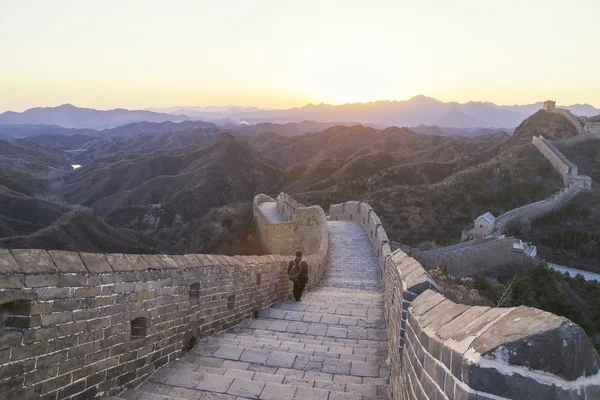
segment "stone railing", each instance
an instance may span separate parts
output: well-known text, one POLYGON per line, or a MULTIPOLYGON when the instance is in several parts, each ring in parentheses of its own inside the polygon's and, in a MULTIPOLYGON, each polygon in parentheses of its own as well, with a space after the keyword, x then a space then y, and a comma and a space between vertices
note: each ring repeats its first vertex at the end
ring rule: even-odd
POLYGON ((530 307, 504 308, 474 307, 454 303, 440 294, 436 284, 421 264, 400 249, 389 255, 387 237, 379 219, 366 203, 348 202, 330 206, 330 219, 360 221, 371 236, 385 237, 385 244, 373 241, 374 249, 382 248, 383 276, 390 370, 390 395, 392 399, 412 400, 423 399, 473 399, 492 400, 515 399, 600 399, 600 358, 590 340, 581 328, 564 318, 530 307))
MULTIPOLYGON (((259 310, 291 296, 291 283, 286 275, 289 258, 282 255, 234 256, 195 254, 179 255, 102 254, 44 250, 0 250, 0 399, 84 399, 115 394, 124 388, 137 385, 160 367, 179 357, 202 337, 227 329, 255 315, 259 310)), ((309 287, 317 285, 323 273, 328 243, 324 213, 318 206, 313 211, 322 213, 321 223, 298 228, 298 234, 307 235, 313 229, 320 243, 311 242, 305 249, 310 268, 309 287)))
POLYGON ((344 203, 331 205, 329 213, 330 219, 337 220, 353 221, 360 222, 368 233, 373 245, 373 248, 378 259, 381 269, 384 267, 386 258, 391 255, 391 249, 388 237, 383 227, 379 218, 370 206, 367 203, 352 201, 344 203))

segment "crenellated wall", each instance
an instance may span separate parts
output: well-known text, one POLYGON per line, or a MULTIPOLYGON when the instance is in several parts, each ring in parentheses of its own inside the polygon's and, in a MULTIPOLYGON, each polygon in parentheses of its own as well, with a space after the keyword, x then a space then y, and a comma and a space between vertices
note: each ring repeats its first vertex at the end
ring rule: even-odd
POLYGON ((257 195, 254 199, 254 218, 257 223, 258 230, 262 245, 269 254, 277 254, 292 255, 298 250, 302 250, 306 254, 319 254, 324 260, 326 256, 328 239, 327 220, 324 212, 320 206, 305 207, 294 201, 286 193, 281 193, 276 200, 264 194, 257 195), (271 201, 287 220, 282 222, 274 223, 260 210, 260 204, 271 201))
POLYGON ((524 256, 523 251, 515 252, 513 247, 514 243, 514 238, 510 237, 502 237, 500 238, 491 238, 468 241, 452 246, 435 249, 426 251, 422 251, 416 248, 410 248, 410 255, 415 258, 427 268, 445 268, 449 274, 457 278, 472 276, 490 269, 501 266, 514 263, 522 265, 524 256))
MULTIPOLYGON (((197 254, 175 255, 103 254, 37 250, 0 250, 0 399, 87 399, 102 395, 115 394, 125 387, 135 386, 160 367, 179 357, 199 338, 230 328, 260 310, 291 295, 291 284, 287 276, 287 264, 290 258, 282 255, 248 256, 230 256, 197 254)), ((324 213, 318 206, 310 211, 321 215, 319 223, 306 225, 296 230, 297 234, 307 237, 312 229, 317 240, 307 240, 306 258, 310 266, 308 287, 313 287, 319 283, 324 269, 328 243, 324 213)), ((269 222, 261 221, 263 228, 269 222)))
POLYGON ((329 215, 330 219, 337 220, 353 221, 360 222, 368 233, 373 245, 374 251, 378 259, 381 269, 383 270, 386 258, 391 254, 391 249, 388 237, 379 218, 373 210, 367 203, 354 201, 349 201, 344 203, 336 204, 330 206, 329 215))
POLYGON ((277 204, 277 210, 285 217, 286 221, 295 219, 300 209, 307 208, 298 202, 289 195, 283 192, 278 195, 276 200, 277 204))
POLYGON ((583 123, 573 114, 568 110, 559 108, 554 108, 546 110, 546 111, 563 115, 577 130, 580 135, 583 132, 584 128, 584 123, 583 123))
MULTIPOLYGON (((518 399, 600 399, 600 357, 582 329, 567 319, 533 308, 526 307, 508 308, 494 308, 456 304, 441 295, 435 283, 420 263, 399 249, 390 254, 387 249, 383 251, 383 276, 390 370, 390 397, 394 399, 411 400, 415 399, 458 400, 468 399, 487 400, 518 399)), ((378 236, 388 238, 371 208, 366 203, 348 202, 343 205, 331 205, 330 218, 360 221, 369 232, 376 229, 378 236)), ((375 250, 382 244, 374 243, 375 250)), ((390 248, 386 242, 382 248, 390 248)))
POLYGON ((559 191, 548 198, 543 200, 525 205, 509 211, 497 217, 494 223, 493 234, 496 236, 504 233, 514 225, 521 221, 526 219, 530 221, 541 217, 555 210, 559 209, 565 205, 577 195, 583 188, 576 186, 574 187, 564 188, 559 191))
POLYGON ((557 149, 548 141, 544 137, 540 135, 541 136, 532 136, 532 143, 545 157, 553 166, 558 172, 564 175, 569 174, 577 175, 578 171, 577 167, 572 163, 557 149))
POLYGON ((583 132, 589 133, 598 134, 600 133, 600 122, 585 122, 583 132))

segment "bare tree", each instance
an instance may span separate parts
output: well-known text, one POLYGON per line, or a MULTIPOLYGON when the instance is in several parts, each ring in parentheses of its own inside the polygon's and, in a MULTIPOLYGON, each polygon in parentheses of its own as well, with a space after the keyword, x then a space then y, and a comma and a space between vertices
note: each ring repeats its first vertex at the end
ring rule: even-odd
POLYGON ((522 278, 517 280, 516 274, 501 295, 496 305, 496 307, 502 307, 512 296, 514 289, 517 284, 525 279, 526 278, 522 278))

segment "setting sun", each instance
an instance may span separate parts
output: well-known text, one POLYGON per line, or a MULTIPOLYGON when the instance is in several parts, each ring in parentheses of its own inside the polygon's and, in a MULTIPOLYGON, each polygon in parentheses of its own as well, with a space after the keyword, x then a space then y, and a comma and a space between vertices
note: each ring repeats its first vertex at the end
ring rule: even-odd
POLYGON ((161 2, 132 0, 127 2, 107 1, 93 4, 71 1, 1 2, 0 7, 0 50, 4 61, 0 66, 0 110, 22 110, 34 105, 30 99, 35 95, 45 106, 69 102, 85 106, 143 108, 153 106, 235 104, 283 108, 321 102, 338 104, 357 101, 400 100, 422 93, 447 101, 494 101, 498 103, 529 103, 554 95, 566 102, 586 102, 600 105, 600 82, 596 75, 597 55, 592 51, 586 52, 586 62, 579 62, 581 48, 593 49, 598 2, 582 0, 575 8, 566 4, 507 1, 496 3, 462 0, 454 3, 430 1, 420 2, 375 0, 367 6, 360 2, 308 1, 299 3, 224 1, 218 4, 202 1, 161 2), (567 25, 556 23, 560 19, 575 19, 577 24, 567 25), (519 84, 518 90, 508 86, 509 82, 519 84))

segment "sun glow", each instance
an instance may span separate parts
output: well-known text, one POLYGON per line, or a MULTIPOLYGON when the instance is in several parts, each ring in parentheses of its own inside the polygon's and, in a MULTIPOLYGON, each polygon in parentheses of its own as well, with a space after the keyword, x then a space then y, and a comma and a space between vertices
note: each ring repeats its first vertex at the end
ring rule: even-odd
POLYGON ((541 5, 517 0, 486 2, 472 0, 411 2, 406 0, 347 1, 309 0, 301 2, 223 0, 219 2, 200 0, 171 2, 152 0, 85 2, 31 2, 0 2, 0 36, 9 39, 0 41, 0 111, 67 103, 96 108, 138 108, 180 105, 215 105, 234 104, 284 108, 313 103, 340 103, 406 99, 421 93, 446 101, 493 101, 499 103, 529 103, 545 98, 560 98, 563 103, 589 102, 600 106, 600 80, 596 78, 600 56, 592 51, 581 53, 581 49, 595 49, 596 17, 600 12, 598 0, 578 0, 576 8, 564 2, 541 5), (543 40, 549 34, 553 40, 543 40))

